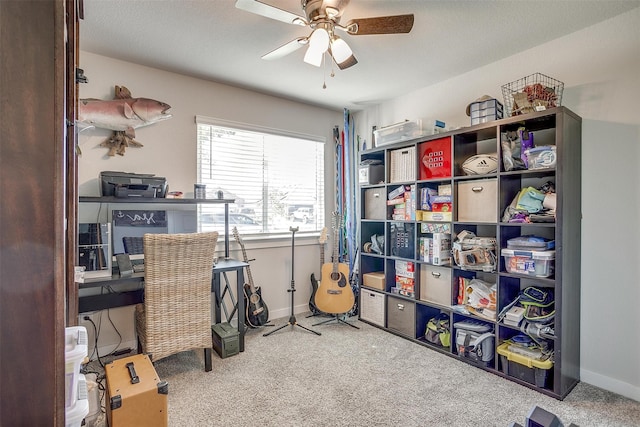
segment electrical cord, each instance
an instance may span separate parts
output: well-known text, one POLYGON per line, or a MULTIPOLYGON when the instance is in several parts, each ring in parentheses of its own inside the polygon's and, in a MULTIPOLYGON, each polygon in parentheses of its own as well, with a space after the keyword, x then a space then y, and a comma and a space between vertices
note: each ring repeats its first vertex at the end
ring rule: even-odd
POLYGON ((86 315, 82 318, 86 321, 88 321, 92 324, 94 331, 94 348, 92 353, 90 357, 92 360, 94 353, 100 365, 104 368, 104 365, 101 360, 100 357, 98 349, 98 342, 99 330, 95 323, 91 318, 90 316, 86 315))

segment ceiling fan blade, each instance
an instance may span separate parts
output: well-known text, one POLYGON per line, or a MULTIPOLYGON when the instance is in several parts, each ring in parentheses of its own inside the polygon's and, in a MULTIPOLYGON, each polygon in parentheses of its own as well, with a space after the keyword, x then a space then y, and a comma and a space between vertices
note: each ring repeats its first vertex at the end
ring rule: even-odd
POLYGON ((414 14, 407 14, 405 15, 387 16, 381 17, 354 19, 349 21, 346 26, 348 33, 354 35, 394 34, 399 33, 407 33, 411 31, 414 21, 414 14))
POLYGON ((262 56, 262 59, 267 60, 273 60, 281 58, 291 53, 308 44, 308 37, 299 37, 262 56))
POLYGON ((308 25, 307 20, 303 17, 287 11, 267 4, 257 0, 236 0, 236 8, 240 9, 259 15, 272 19, 281 21, 286 23, 293 24, 308 25))

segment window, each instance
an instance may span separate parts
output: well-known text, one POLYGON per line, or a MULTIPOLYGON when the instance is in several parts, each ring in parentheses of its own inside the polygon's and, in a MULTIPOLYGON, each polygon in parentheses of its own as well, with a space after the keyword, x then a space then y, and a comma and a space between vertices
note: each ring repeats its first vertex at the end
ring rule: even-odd
MULTIPOLYGON (((241 234, 269 234, 288 233, 291 226, 299 226, 300 231, 319 231, 324 225, 324 138, 215 120, 197 116, 198 182, 206 185, 207 198, 215 198, 220 190, 226 198, 236 199, 229 209, 229 228, 236 227, 241 234)), ((214 230, 224 232, 224 206, 201 204, 199 208, 199 228, 204 231, 214 230)))

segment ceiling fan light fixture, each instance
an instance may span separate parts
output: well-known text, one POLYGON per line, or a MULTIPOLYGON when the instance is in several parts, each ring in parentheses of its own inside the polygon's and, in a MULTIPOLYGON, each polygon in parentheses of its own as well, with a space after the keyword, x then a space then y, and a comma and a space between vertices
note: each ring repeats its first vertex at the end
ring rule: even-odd
POLYGON ((331 52, 334 59, 336 63, 341 64, 350 58, 353 54, 352 50, 344 40, 336 36, 335 36, 331 43, 331 52))
POLYGON ((314 49, 311 45, 307 49, 304 58, 304 62, 317 67, 320 67, 321 65, 324 52, 318 49, 314 49))
POLYGON ((299 17, 295 17, 297 18, 293 19, 292 24, 303 26, 307 26, 308 24, 305 20, 299 17))
POLYGON ((309 39, 309 49, 317 50, 322 53, 326 52, 329 47, 330 42, 330 38, 328 33, 326 29, 322 28, 316 28, 312 33, 309 39))

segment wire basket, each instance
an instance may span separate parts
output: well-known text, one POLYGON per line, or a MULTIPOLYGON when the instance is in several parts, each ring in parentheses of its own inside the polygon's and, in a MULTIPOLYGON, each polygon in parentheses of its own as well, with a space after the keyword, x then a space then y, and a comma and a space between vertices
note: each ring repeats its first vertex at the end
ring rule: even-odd
POLYGON ((564 83, 540 73, 535 73, 502 86, 502 90, 504 101, 504 105, 506 112, 506 117, 530 113, 530 112, 546 110, 546 109, 560 106, 564 87, 564 83))

